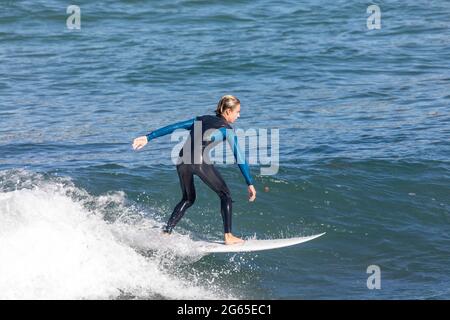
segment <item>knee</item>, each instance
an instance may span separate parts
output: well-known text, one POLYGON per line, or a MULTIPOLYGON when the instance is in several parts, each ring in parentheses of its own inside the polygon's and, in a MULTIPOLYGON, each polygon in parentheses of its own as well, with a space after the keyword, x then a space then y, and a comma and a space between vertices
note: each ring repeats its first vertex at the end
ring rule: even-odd
POLYGON ((231 195, 229 191, 223 191, 219 193, 219 198, 220 196, 221 200, 224 200, 228 202, 232 202, 232 200, 231 195))
POLYGON ((196 197, 189 197, 191 198, 183 199, 183 201, 185 206, 188 207, 192 206, 194 203, 196 199, 196 197))

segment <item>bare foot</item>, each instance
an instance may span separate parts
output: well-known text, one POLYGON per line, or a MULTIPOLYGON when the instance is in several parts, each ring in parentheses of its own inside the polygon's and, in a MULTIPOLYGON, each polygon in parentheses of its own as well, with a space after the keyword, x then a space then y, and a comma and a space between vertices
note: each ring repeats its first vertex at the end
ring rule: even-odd
POLYGON ((230 245, 237 244, 245 242, 245 240, 239 238, 234 236, 230 233, 225 233, 224 237, 225 243, 226 245, 230 245))

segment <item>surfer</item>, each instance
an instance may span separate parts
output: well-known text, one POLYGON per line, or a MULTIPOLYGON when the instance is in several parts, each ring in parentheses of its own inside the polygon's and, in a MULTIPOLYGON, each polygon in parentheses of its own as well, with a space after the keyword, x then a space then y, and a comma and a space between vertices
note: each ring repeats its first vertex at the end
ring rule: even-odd
POLYGON ((175 226, 183 216, 187 209, 192 206, 196 199, 196 195, 193 176, 196 175, 219 196, 221 203, 221 212, 224 228, 224 238, 225 244, 234 244, 245 242, 231 233, 232 216, 232 200, 230 191, 223 178, 210 161, 208 153, 213 147, 226 139, 230 145, 242 174, 248 186, 248 195, 249 201, 254 201, 256 197, 256 191, 249 171, 249 167, 239 147, 236 134, 230 124, 235 122, 240 115, 240 100, 232 95, 225 95, 220 100, 215 111, 216 115, 208 115, 198 116, 189 120, 172 124, 151 132, 147 135, 136 138, 133 142, 133 149, 138 150, 145 146, 149 141, 158 137, 169 134, 178 129, 182 128, 190 131, 188 138, 180 151, 177 167, 178 174, 182 191, 182 199, 175 207, 164 229, 165 233, 170 234, 175 226), (206 135, 206 141, 202 140, 206 135))

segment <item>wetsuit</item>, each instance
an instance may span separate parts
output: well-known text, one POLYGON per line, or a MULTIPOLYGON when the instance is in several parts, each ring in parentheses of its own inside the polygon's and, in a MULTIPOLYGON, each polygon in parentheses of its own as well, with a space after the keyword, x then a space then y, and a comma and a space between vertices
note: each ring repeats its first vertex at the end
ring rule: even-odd
POLYGON ((178 129, 186 129, 190 131, 188 138, 179 153, 179 163, 177 166, 177 170, 183 195, 181 201, 176 205, 170 218, 169 219, 164 231, 170 233, 182 217, 187 209, 195 202, 196 196, 193 174, 198 176, 205 183, 220 197, 221 203, 221 211, 225 233, 231 233, 232 215, 232 200, 230 191, 222 177, 215 167, 210 162, 208 155, 210 150, 216 145, 226 139, 230 145, 239 167, 246 181, 247 185, 252 185, 253 182, 249 172, 249 167, 239 147, 236 134, 233 129, 225 119, 220 116, 204 115, 185 121, 176 123, 151 132, 147 136, 148 141, 164 135, 169 134, 178 129), (202 140, 206 132, 206 141, 202 140))

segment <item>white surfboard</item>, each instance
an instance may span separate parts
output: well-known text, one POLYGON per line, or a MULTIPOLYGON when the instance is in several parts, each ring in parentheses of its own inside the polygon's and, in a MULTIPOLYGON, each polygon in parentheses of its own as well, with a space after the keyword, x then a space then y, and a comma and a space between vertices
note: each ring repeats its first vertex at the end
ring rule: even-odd
POLYGON ((312 240, 321 236, 326 233, 324 233, 314 235, 305 237, 299 237, 280 239, 259 240, 255 239, 247 240, 243 243, 230 245, 225 245, 224 242, 214 241, 196 241, 199 251, 207 253, 217 253, 240 252, 246 252, 266 250, 280 248, 295 245, 312 240))

